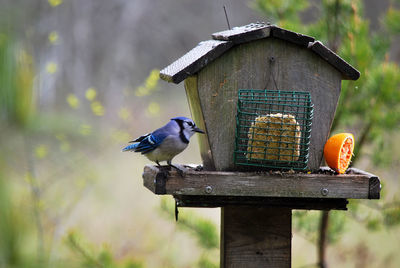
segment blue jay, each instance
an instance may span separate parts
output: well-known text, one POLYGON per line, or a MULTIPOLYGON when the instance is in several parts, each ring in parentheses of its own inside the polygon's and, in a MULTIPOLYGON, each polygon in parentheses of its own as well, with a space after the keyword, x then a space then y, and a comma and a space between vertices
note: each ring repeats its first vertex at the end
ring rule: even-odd
POLYGON ((174 168, 182 175, 182 170, 171 164, 172 159, 178 154, 180 153, 188 146, 190 137, 196 133, 204 133, 204 131, 198 128, 191 119, 184 117, 176 117, 171 119, 169 123, 151 133, 142 136, 130 142, 131 144, 125 147, 122 151, 127 151, 140 152, 150 160, 154 162, 159 166, 161 161, 166 161, 168 165, 174 168))

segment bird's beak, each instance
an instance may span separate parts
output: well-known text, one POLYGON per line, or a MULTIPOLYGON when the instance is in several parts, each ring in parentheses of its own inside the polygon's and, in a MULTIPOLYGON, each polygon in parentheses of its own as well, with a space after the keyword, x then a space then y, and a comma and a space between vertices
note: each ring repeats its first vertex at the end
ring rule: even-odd
POLYGON ((193 131, 204 134, 205 132, 202 130, 196 127, 195 128, 194 126, 193 131))

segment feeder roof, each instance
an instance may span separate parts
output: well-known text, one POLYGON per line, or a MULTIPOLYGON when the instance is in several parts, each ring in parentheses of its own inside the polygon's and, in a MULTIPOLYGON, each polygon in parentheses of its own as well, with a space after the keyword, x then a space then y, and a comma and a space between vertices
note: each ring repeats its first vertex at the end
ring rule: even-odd
POLYGON ((198 72, 208 64, 220 56, 234 46, 240 44, 265 38, 272 37, 290 42, 310 50, 315 53, 341 72, 343 80, 357 80, 360 76, 360 72, 319 41, 317 41, 312 37, 284 29, 271 24, 259 23, 251 23, 251 24, 212 34, 213 40, 202 41, 194 48, 174 62, 160 71, 160 77, 169 82, 179 83, 189 76, 198 72))

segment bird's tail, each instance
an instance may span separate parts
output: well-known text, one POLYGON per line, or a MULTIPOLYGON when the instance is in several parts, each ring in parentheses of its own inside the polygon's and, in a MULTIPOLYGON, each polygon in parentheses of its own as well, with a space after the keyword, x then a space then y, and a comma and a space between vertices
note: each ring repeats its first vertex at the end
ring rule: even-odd
POLYGON ((122 152, 129 151, 134 151, 137 147, 139 143, 135 143, 131 144, 122 149, 122 152))

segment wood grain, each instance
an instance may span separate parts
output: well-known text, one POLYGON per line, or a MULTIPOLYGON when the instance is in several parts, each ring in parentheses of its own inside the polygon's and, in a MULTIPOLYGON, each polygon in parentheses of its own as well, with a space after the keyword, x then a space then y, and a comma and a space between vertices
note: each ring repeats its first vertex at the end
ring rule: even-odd
MULTIPOLYGON (((187 169, 183 177, 172 170, 166 180, 165 185, 165 189, 159 189, 162 183, 158 182, 158 191, 164 194, 179 195, 197 195, 222 196, 283 197, 306 198, 342 198, 367 199, 371 197, 377 197, 376 193, 371 193, 371 190, 380 192, 380 189, 370 187, 370 176, 359 174, 344 174, 340 175, 320 174, 292 173, 288 172, 282 173, 237 172, 199 171, 194 171, 187 169)), ((156 183, 158 179, 163 179, 157 174, 160 172, 156 166, 147 165, 144 170, 143 177, 145 186, 150 190, 154 192, 156 188, 152 184, 156 183)))
POLYGON ((210 148, 209 139, 208 133, 203 114, 203 109, 200 103, 197 85, 197 76, 191 76, 186 79, 184 84, 189 105, 190 110, 191 112, 192 118, 197 126, 201 129, 205 131, 205 133, 198 136, 201 157, 203 162, 203 166, 205 170, 215 170, 214 162, 212 152, 210 148))
POLYGON ((292 236, 291 227, 291 209, 262 207, 257 208, 253 207, 236 207, 228 206, 221 209, 221 267, 244 267, 248 268, 271 267, 291 267, 291 240, 292 236))

